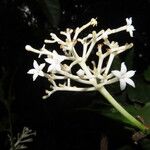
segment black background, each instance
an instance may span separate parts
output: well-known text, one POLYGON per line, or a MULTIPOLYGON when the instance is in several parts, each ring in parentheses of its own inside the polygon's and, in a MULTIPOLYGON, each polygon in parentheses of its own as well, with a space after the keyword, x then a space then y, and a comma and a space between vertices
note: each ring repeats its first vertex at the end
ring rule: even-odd
MULTIPOLYGON (((47 85, 46 81, 39 78, 36 82, 32 82, 32 78, 26 73, 32 66, 33 59, 37 58, 37 56, 24 50, 25 45, 29 44, 37 48, 41 48, 44 40, 49 34, 49 32, 57 32, 68 27, 74 28, 87 22, 93 17, 98 19, 100 29, 109 27, 111 28, 118 27, 125 24, 125 18, 132 17, 135 28, 134 37, 131 41, 134 42, 135 52, 136 50, 134 63, 138 73, 142 72, 149 64, 150 38, 149 32, 150 24, 150 15, 149 17, 150 4, 150 0, 122 0, 118 1, 112 0, 60 0, 60 18, 57 24, 54 25, 49 19, 40 5, 40 2, 35 0, 1 0, 0 5, 0 75, 1 78, 5 72, 5 78, 3 86, 4 96, 7 100, 11 86, 12 95, 9 98, 14 100, 11 106, 11 111, 14 116, 13 125, 13 130, 14 134, 21 131, 23 126, 27 126, 36 131, 37 135, 34 139, 33 143, 29 145, 29 149, 44 150, 57 150, 61 149, 68 150, 79 150, 81 149, 100 150, 100 140, 103 135, 107 135, 109 149, 115 150, 127 143, 129 143, 133 149, 139 149, 141 147, 134 145, 127 131, 123 133, 123 127, 111 120, 104 118, 93 112, 83 110, 79 110, 79 108, 86 107, 101 97, 96 93, 75 93, 59 92, 53 95, 48 99, 43 101, 41 98, 47 85), (25 4, 30 8, 31 14, 26 18, 20 8, 22 8, 25 4), (32 22, 34 16, 36 20, 32 22)), ((3 150, 6 146, 4 142, 6 138, 5 133, 1 132, 0 139, 0 149, 3 150)), ((0 117, 7 115, 7 113, 1 102, 0 105, 0 117)))

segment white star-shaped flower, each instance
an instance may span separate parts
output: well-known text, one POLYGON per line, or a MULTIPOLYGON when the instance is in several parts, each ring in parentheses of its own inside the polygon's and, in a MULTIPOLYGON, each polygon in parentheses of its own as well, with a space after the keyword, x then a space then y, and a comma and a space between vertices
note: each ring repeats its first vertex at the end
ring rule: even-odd
POLYGON ((38 76, 42 76, 43 77, 44 76, 44 72, 42 71, 43 67, 44 69, 45 63, 43 63, 39 65, 38 64, 36 60, 34 60, 33 65, 34 69, 30 69, 27 73, 29 74, 33 74, 33 81, 35 81, 38 76))
POLYGON ((121 70, 120 71, 116 70, 114 70, 113 69, 112 74, 117 77, 120 82, 120 86, 121 90, 124 90, 126 88, 126 84, 128 84, 132 86, 132 87, 136 87, 135 86, 134 82, 130 79, 133 75, 134 77, 135 71, 132 70, 128 71, 127 70, 125 63, 123 63, 125 62, 121 63, 121 70))
POLYGON ((133 31, 135 31, 135 29, 133 25, 132 24, 132 17, 128 18, 126 18, 127 27, 126 31, 129 32, 130 36, 133 37, 133 31))
POLYGON ((51 65, 49 66, 47 72, 50 72, 53 71, 51 72, 56 71, 60 71, 61 69, 61 62, 65 60, 66 57, 64 56, 59 55, 54 49, 52 58, 46 58, 45 61, 51 65))

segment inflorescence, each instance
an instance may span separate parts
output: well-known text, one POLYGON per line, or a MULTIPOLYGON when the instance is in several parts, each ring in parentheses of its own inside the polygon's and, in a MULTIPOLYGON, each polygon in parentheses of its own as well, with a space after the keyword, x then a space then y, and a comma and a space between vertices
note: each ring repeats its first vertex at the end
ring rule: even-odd
POLYGON ((121 63, 121 67, 120 71, 116 70, 111 70, 112 63, 115 57, 128 49, 132 48, 133 43, 127 43, 123 45, 119 45, 118 42, 112 41, 109 40, 109 35, 117 33, 123 31, 129 32, 130 36, 133 37, 134 26, 132 24, 132 18, 126 18, 126 25, 115 29, 111 29, 103 30, 97 32, 93 30, 91 33, 87 33, 81 34, 84 30, 91 26, 97 26, 97 19, 92 18, 88 23, 80 27, 78 27, 74 30, 67 27, 66 31, 61 31, 60 35, 63 39, 63 40, 53 33, 50 33, 51 39, 49 40, 47 39, 43 42, 46 42, 40 50, 33 48, 29 45, 26 45, 25 49, 32 52, 37 53, 44 61, 44 63, 40 64, 35 60, 33 62, 33 69, 30 69, 27 73, 33 75, 33 81, 35 81, 38 76, 44 77, 48 80, 50 84, 50 88, 46 91, 46 95, 42 97, 45 98, 44 99, 48 97, 53 93, 57 91, 94 91, 103 86, 114 83, 119 81, 121 90, 125 89, 127 84, 132 85, 130 86, 135 87, 134 82, 130 79, 136 72, 132 70, 128 71, 124 62, 121 63), (55 44, 59 46, 57 50, 48 50, 45 44, 51 44, 51 45, 55 44))

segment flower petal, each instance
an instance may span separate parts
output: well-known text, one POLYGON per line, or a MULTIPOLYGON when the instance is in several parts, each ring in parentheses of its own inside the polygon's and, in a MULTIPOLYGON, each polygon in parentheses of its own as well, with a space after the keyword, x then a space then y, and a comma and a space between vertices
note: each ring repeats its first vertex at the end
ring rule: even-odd
POLYGON ((60 62, 64 61, 66 57, 64 56, 59 56, 59 62, 60 62))
POLYGON ((43 64, 40 64, 39 69, 41 70, 45 67, 45 63, 41 63, 43 64))
POLYGON ((55 67, 54 65, 50 65, 47 70, 47 72, 51 72, 55 67))
POLYGON ((130 36, 133 37, 133 31, 135 31, 135 29, 133 25, 129 26, 128 25, 126 31, 129 32, 130 36))
POLYGON ((121 65, 121 71, 120 69, 121 74, 125 74, 127 71, 127 70, 126 66, 124 62, 122 62, 121 65))
POLYGON ((134 81, 128 78, 123 79, 126 80, 124 81, 130 85, 130 86, 135 87, 135 83, 133 82, 134 81))
POLYGON ((124 79, 120 79, 120 89, 123 91, 126 87, 126 81, 124 79))
POLYGON ((38 76, 38 74, 36 73, 34 74, 33 75, 33 81, 35 81, 38 76))
POLYGON ((133 75, 134 77, 134 75, 136 71, 130 70, 132 71, 128 71, 125 75, 126 78, 131 78, 133 75))
POLYGON ((38 70, 39 66, 36 60, 34 60, 33 65, 36 70, 37 68, 38 70))
POLYGON ((126 21, 127 25, 131 25, 132 23, 132 17, 128 18, 126 18, 126 21))
POLYGON ((58 64, 55 66, 55 70, 60 71, 61 71, 61 67, 60 64, 58 64))
POLYGON ((55 61, 51 58, 46 58, 45 61, 50 64, 51 64, 55 61))
POLYGON ((36 70, 35 69, 31 69, 26 73, 31 74, 35 74, 36 72, 36 70))
POLYGON ((39 71, 38 74, 38 75, 43 77, 44 75, 43 71, 39 71))
POLYGON ((113 75, 120 79, 121 77, 121 72, 117 70, 112 70, 114 71, 111 71, 113 75))

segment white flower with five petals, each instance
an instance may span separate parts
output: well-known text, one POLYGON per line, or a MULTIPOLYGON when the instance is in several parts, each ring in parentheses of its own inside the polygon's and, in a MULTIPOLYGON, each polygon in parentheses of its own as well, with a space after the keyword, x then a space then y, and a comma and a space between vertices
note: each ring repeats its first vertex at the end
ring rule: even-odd
POLYGON ((126 88, 126 84, 128 84, 132 86, 132 87, 136 87, 135 86, 134 82, 130 79, 133 75, 134 77, 135 71, 132 70, 128 71, 127 70, 125 63, 123 63, 125 62, 121 63, 121 70, 120 71, 116 70, 114 70, 113 69, 112 74, 117 77, 120 82, 120 86, 121 90, 124 90, 126 88))
POLYGON ((27 73, 29 74, 33 74, 33 81, 35 81, 38 76, 42 76, 43 77, 44 76, 44 72, 42 71, 43 67, 44 69, 45 63, 43 63, 39 65, 38 64, 36 60, 34 60, 33 65, 34 69, 30 69, 27 73))
POLYGON ((132 17, 128 18, 126 18, 127 27, 126 31, 129 32, 130 36, 133 37, 133 31, 135 31, 135 29, 133 25, 132 24, 132 17))
POLYGON ((50 57, 45 59, 46 62, 50 64, 50 66, 48 68, 47 72, 51 72, 60 71, 61 69, 61 62, 65 60, 66 57, 62 55, 59 55, 54 49, 53 54, 51 59, 50 57))

